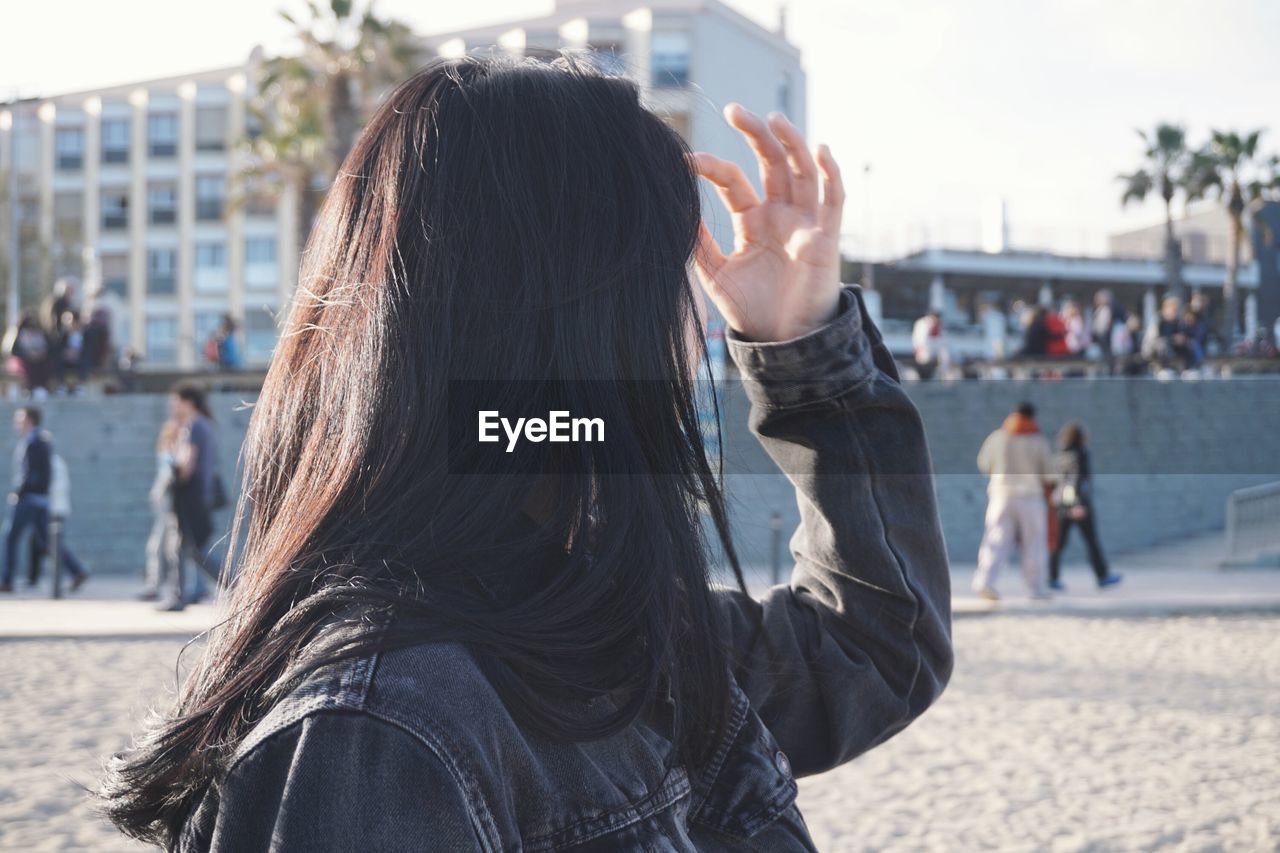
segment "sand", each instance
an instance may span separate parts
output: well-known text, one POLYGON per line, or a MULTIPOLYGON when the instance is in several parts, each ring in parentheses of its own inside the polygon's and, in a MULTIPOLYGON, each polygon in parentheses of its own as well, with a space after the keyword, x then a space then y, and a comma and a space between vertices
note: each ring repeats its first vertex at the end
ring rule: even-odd
MULTIPOLYGON (((910 729, 853 763, 801 783, 801 805, 820 850, 1194 850, 1265 851, 1280 848, 1280 617, 1126 618, 994 616, 957 622, 957 674, 944 698, 910 729)), ((80 785, 93 785, 103 755, 123 747, 147 706, 172 686, 179 641, 172 638, 0 640, 0 715, 6 730, 0 746, 0 850, 139 850, 96 817, 80 785)))

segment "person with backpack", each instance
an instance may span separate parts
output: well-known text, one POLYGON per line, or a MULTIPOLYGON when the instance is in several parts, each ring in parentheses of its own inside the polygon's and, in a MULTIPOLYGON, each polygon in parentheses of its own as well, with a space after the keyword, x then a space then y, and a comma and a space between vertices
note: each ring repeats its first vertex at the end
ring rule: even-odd
POLYGON ((18 323, 6 334, 3 349, 8 361, 8 371, 21 379, 29 396, 39 398, 47 394, 47 386, 53 373, 50 342, 47 334, 33 312, 25 309, 19 316, 18 323))
MULTIPOLYGON (((54 482, 53 450, 47 436, 40 432, 41 412, 35 406, 17 409, 14 418, 14 428, 19 437, 14 453, 14 490, 10 497, 13 511, 5 544, 5 559, 3 579, 0 583, 0 593, 12 593, 18 543, 29 526, 36 543, 44 551, 53 499, 51 493, 54 482)), ((88 579, 89 573, 64 543, 59 543, 61 562, 72 575, 71 592, 79 589, 88 579)))

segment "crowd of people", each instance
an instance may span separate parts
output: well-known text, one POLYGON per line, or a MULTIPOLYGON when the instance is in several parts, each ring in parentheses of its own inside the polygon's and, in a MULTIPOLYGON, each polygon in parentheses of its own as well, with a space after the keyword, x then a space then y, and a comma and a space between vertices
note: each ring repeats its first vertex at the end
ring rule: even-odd
MULTIPOLYGON (((90 293, 81 305, 77 303, 79 283, 73 276, 58 279, 38 310, 23 309, 7 331, 2 344, 7 374, 19 384, 29 398, 39 400, 51 395, 82 395, 91 376, 113 369, 121 390, 130 390, 130 379, 142 357, 133 346, 121 346, 113 338, 112 331, 117 312, 124 310, 117 296, 101 287, 90 293)), ((231 314, 223 314, 216 327, 202 342, 201 356, 206 370, 235 371, 243 368, 243 357, 239 337, 239 324, 231 314)))
MULTIPOLYGON (((1002 339, 1009 331, 1021 337, 1017 346, 1006 352, 1002 342, 992 354, 998 358, 1003 354, 1016 360, 1087 360, 1101 362, 1112 375, 1181 375, 1200 371, 1209 353, 1227 349, 1216 333, 1209 299, 1196 291, 1185 302, 1174 296, 1165 297, 1151 322, 1144 324, 1141 313, 1127 310, 1108 289, 1096 292, 1090 310, 1074 299, 1066 299, 1057 306, 1014 302, 1008 315, 1011 328, 1005 328, 1003 318, 986 334, 1002 339)), ((915 322, 912 331, 912 361, 918 378, 926 380, 946 371, 954 360, 940 311, 931 310, 915 322)), ((1248 341, 1231 351, 1236 354, 1275 355, 1275 346, 1262 336, 1263 344, 1248 341)))
POLYGON ((22 310, 7 332, 2 345, 8 374, 21 382, 29 396, 38 399, 50 393, 82 393, 89 376, 106 365, 112 351, 111 330, 114 309, 108 294, 101 291, 91 294, 81 306, 77 304, 77 281, 69 277, 58 280, 38 310, 22 310))
POLYGON ((1153 370, 1195 370, 1202 365, 1208 348, 1211 325, 1208 300, 1201 293, 1194 293, 1185 305, 1180 299, 1171 296, 1164 299, 1158 317, 1144 329, 1140 314, 1128 312, 1107 289, 1095 294, 1091 317, 1086 317, 1080 303, 1070 299, 1063 301, 1060 311, 1046 306, 1022 307, 1020 312, 1023 340, 1016 356, 1024 358, 1099 358, 1107 362, 1115 373, 1132 375, 1153 370))

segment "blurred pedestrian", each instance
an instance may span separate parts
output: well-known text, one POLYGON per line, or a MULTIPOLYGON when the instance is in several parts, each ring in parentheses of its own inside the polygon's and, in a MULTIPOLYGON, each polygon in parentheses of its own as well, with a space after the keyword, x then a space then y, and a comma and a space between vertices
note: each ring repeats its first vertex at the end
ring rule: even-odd
MULTIPOLYGON (((71 489, 68 468, 60 455, 56 451, 51 453, 51 479, 49 495, 50 523, 57 522, 64 537, 71 510, 71 489)), ((38 584, 42 573, 42 565, 46 552, 46 543, 33 536, 29 537, 30 551, 30 563, 28 585, 33 587, 38 584)))
POLYGON ((1006 419, 1000 428, 989 435, 982 446, 977 459, 978 470, 989 476, 988 495, 985 529, 972 586, 980 596, 992 601, 1000 600, 995 585, 1000 572, 1008 561, 1015 546, 1020 547, 1023 579, 1032 598, 1047 596, 1045 574, 1048 557, 1048 507, 1045 494, 1054 481, 1050 445, 1041 433, 1035 418, 1035 407, 1024 401, 1006 419))
POLYGON ((213 512, 218 502, 217 447, 211 416, 203 390, 189 383, 179 383, 170 394, 170 414, 179 426, 174 453, 173 509, 178 533, 175 546, 170 552, 170 580, 167 596, 159 609, 178 612, 204 595, 202 573, 209 575, 216 581, 216 573, 207 566, 207 546, 213 532, 213 512), (195 563, 189 591, 187 565, 188 561, 195 563))
POLYGON ((1090 330, 1079 305, 1073 300, 1068 300, 1064 303, 1061 316, 1064 327, 1064 342, 1067 354, 1073 357, 1082 357, 1089 346, 1091 341, 1090 330))
POLYGON ((19 315, 18 322, 6 334, 3 349, 8 362, 8 372, 22 381, 28 396, 39 399, 47 394, 47 387, 52 375, 51 351, 48 335, 33 312, 24 309, 19 315))
POLYGON ((1101 358, 1108 362, 1112 362, 1114 354, 1115 327, 1125 322, 1124 310, 1115 303, 1113 293, 1105 288, 1095 292, 1091 326, 1092 338, 1098 345, 1101 358))
POLYGON ((1023 345, 1017 354, 1021 357, 1030 358, 1042 358, 1067 354, 1065 342, 1065 328, 1060 317, 1055 313, 1042 306, 1038 306, 1028 310, 1024 317, 1023 345))
POLYGON ((62 389, 67 368, 76 366, 68 353, 68 325, 76 316, 75 300, 77 281, 74 277, 63 277, 56 281, 51 292, 42 303, 39 312, 39 322, 45 333, 49 351, 49 360, 56 388, 62 389))
POLYGON ((224 314, 221 323, 218 328, 218 369, 223 370, 238 370, 242 368, 243 362, 239 348, 239 339, 235 336, 239 325, 231 314, 224 314))
POLYGON ((81 313, 81 323, 84 333, 84 344, 81 356, 80 367, 82 374, 90 374, 105 370, 112 364, 116 342, 125 338, 118 326, 127 322, 127 312, 116 293, 99 285, 88 297, 81 313))
POLYGON ((937 310, 931 310, 915 322, 912 333, 912 341, 913 353, 917 371, 921 380, 930 380, 938 369, 945 369, 949 358, 941 315, 937 310))
POLYGON ((1181 301, 1175 297, 1167 297, 1162 301, 1159 315, 1144 337, 1143 354, 1156 370, 1168 370, 1172 369, 1187 370, 1197 366, 1199 362, 1193 341, 1184 323, 1181 301))
MULTIPOLYGON (((52 448, 50 441, 40 432, 41 414, 39 408, 25 407, 15 411, 14 427, 19 439, 14 451, 14 489, 10 497, 13 510, 5 546, 5 560, 3 580, 0 584, 0 592, 12 592, 18 544, 28 527, 42 550, 46 549, 51 504, 50 491, 53 479, 52 448)), ((72 575, 71 591, 76 591, 88 578, 88 572, 64 544, 59 542, 61 563, 72 575)))
POLYGON ((178 529, 173 500, 177 443, 179 431, 179 424, 170 417, 161 427, 156 446, 156 471, 149 497, 153 518, 152 528, 147 542, 143 592, 140 597, 142 601, 156 601, 169 580, 173 565, 172 557, 178 548, 178 529))
POLYGON ((1080 421, 1071 421, 1064 426, 1057 437, 1058 452, 1054 460, 1057 478, 1054 494, 1054 502, 1058 524, 1058 535, 1051 554, 1049 587, 1056 591, 1064 591, 1065 587, 1060 580, 1060 560, 1072 527, 1079 526, 1087 547, 1089 559, 1100 589, 1120 583, 1122 576, 1111 573, 1101 547, 1095 519, 1088 435, 1080 421))

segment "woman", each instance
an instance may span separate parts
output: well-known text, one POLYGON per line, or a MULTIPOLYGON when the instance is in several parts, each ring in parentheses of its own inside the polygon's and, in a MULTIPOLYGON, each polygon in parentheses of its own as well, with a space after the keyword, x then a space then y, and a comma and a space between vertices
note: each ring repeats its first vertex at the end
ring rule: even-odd
POLYGON ((795 802, 795 775, 816 773, 848 760, 900 730, 937 697, 950 674, 949 581, 921 424, 856 293, 839 286, 837 241, 843 194, 836 165, 824 148, 815 163, 798 131, 778 115, 765 122, 738 107, 728 114, 761 159, 763 199, 735 165, 703 153, 691 158, 677 134, 641 105, 635 85, 577 63, 465 58, 435 63, 396 90, 371 120, 330 190, 309 242, 297 299, 254 412, 244 453, 247 533, 229 612, 169 716, 115 764, 105 786, 109 814, 127 833, 182 850, 813 849, 795 802), (755 431, 798 488, 802 510, 793 581, 757 602, 739 590, 712 587, 700 521, 704 512, 732 560, 723 499, 702 448, 692 377, 706 356, 692 265, 733 330, 730 348, 748 382, 755 431), (511 420, 561 410, 603 422, 605 441, 480 441, 476 423, 492 410, 511 420), (696 167, 732 210, 738 248, 725 256, 701 224, 696 167))
POLYGON ((212 514, 214 510, 218 464, 216 438, 204 391, 193 384, 179 383, 170 394, 170 418, 179 425, 174 451, 174 464, 171 497, 173 519, 170 523, 178 535, 168 537, 169 589, 158 609, 169 612, 182 611, 187 604, 200 600, 206 592, 201 572, 216 576, 216 572, 206 569, 208 542, 214 531, 212 514), (192 560, 195 569, 190 590, 187 583, 187 560, 192 560))
POLYGON ((177 525, 173 509, 173 495, 175 455, 179 430, 179 424, 170 417, 162 426, 157 439, 156 450, 156 472, 149 494, 149 499, 153 514, 153 524, 146 546, 145 585, 140 599, 144 601, 157 601, 162 588, 172 572, 171 554, 176 549, 177 525))
POLYGON ((1050 589, 1065 592, 1065 586, 1060 579, 1060 560, 1072 527, 1078 525, 1085 540, 1089 557, 1099 588, 1105 588, 1119 583, 1123 576, 1110 573, 1100 544, 1094 519, 1091 474, 1087 435, 1080 421, 1071 421, 1062 428, 1057 438, 1059 452, 1056 456, 1057 481, 1053 501, 1057 511, 1058 534, 1050 557, 1050 589))

